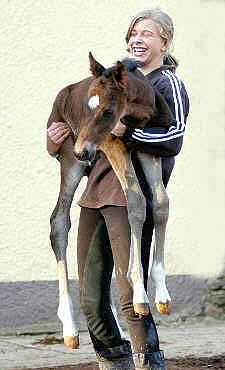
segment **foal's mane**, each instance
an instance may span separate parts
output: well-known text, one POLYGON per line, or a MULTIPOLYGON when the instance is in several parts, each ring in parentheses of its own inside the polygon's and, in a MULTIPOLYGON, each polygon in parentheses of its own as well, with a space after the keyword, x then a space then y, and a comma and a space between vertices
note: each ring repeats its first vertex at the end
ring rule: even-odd
MULTIPOLYGON (((129 58, 125 58, 119 63, 123 64, 127 72, 132 72, 136 71, 137 68, 141 66, 141 64, 137 61, 133 59, 129 58)), ((112 72, 116 65, 116 62, 115 65, 106 69, 103 73, 104 76, 107 77, 111 76, 112 74, 112 72)))
POLYGON ((133 72, 134 71, 138 68, 141 67, 141 63, 133 59, 129 58, 124 58, 121 62, 125 67, 127 71, 133 72))

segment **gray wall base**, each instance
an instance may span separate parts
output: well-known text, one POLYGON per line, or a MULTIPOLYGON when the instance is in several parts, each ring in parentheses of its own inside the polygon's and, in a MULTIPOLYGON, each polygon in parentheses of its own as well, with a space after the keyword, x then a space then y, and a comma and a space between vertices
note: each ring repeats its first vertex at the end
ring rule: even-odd
MULTIPOLYGON (((33 281, 31 282, 10 282, 0 283, 0 334, 30 333, 49 332, 61 331, 61 324, 57 317, 58 297, 58 281, 33 281)), ((166 324, 172 322, 182 321, 190 317, 195 317, 203 314, 205 301, 204 294, 205 285, 204 280, 188 275, 174 275, 167 278, 167 285, 173 300, 172 308, 172 312, 170 316, 162 315, 158 314, 154 306, 154 286, 151 280, 149 283, 149 289, 151 302, 151 309, 156 322, 166 324)), ((86 323, 79 304, 78 285, 77 279, 70 281, 70 288, 73 295, 76 322, 81 330, 86 330, 86 323)), ((119 311, 119 301, 117 291, 115 279, 112 284, 114 302, 119 311)), ((120 312, 119 315, 122 327, 127 327, 120 312)))

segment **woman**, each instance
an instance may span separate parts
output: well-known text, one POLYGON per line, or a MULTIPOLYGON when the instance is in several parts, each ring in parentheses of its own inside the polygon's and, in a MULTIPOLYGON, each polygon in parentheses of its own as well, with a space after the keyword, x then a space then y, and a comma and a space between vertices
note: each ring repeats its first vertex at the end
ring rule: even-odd
MULTIPOLYGON (((126 277, 129 261, 130 229, 127 214, 126 201, 118 180, 103 152, 90 173, 87 186, 80 200, 81 211, 78 234, 78 266, 81 304, 86 317, 90 334, 99 362, 99 369, 135 369, 165 369, 163 353, 159 348, 159 342, 156 328, 151 313, 147 316, 140 318, 134 313, 132 301, 132 289, 126 277), (119 330, 110 305, 110 285, 114 262, 122 312, 127 320, 133 351, 133 361, 130 343, 122 337, 119 330)), ((177 68, 176 60, 169 56, 168 51, 173 38, 173 23, 169 16, 157 8, 139 13, 132 21, 127 32, 126 39, 131 56, 141 62, 141 70, 150 82, 165 98, 174 116, 173 124, 168 128, 157 127, 145 129, 137 129, 131 130, 120 124, 114 128, 113 134, 122 138, 132 150, 139 150, 162 157, 163 182, 166 187, 174 165, 174 156, 178 154, 182 146, 184 130, 189 108, 189 101, 183 84, 171 70, 177 68)), ((142 172, 134 153, 133 160, 139 180, 147 201, 147 218, 144 225, 142 236, 142 261, 144 273, 145 286, 147 290, 147 283, 150 248, 154 225, 151 215, 151 197, 144 181, 142 172)), ((48 129, 47 150, 52 155, 56 155, 59 151, 61 144, 70 133, 65 123, 55 121, 48 129)))

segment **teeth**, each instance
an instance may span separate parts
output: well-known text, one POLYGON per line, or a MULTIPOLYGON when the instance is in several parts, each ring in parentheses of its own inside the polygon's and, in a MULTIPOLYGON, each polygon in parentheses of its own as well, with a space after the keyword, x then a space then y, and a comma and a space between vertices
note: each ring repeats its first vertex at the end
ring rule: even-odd
POLYGON ((143 52, 147 49, 141 48, 136 48, 138 47, 134 48, 134 51, 137 52, 143 52))

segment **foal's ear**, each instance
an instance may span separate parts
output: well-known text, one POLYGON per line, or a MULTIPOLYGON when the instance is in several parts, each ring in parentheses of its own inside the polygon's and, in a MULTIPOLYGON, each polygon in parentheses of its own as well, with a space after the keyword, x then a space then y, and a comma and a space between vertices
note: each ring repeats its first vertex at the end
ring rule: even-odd
POLYGON ((112 72, 112 76, 114 81, 117 86, 121 88, 125 88, 126 78, 126 71, 125 67, 122 63, 118 61, 116 65, 113 69, 112 72))
POLYGON ((105 70, 105 68, 99 63, 95 60, 91 52, 89 52, 89 59, 90 65, 90 69, 92 73, 96 78, 100 76, 105 70))

